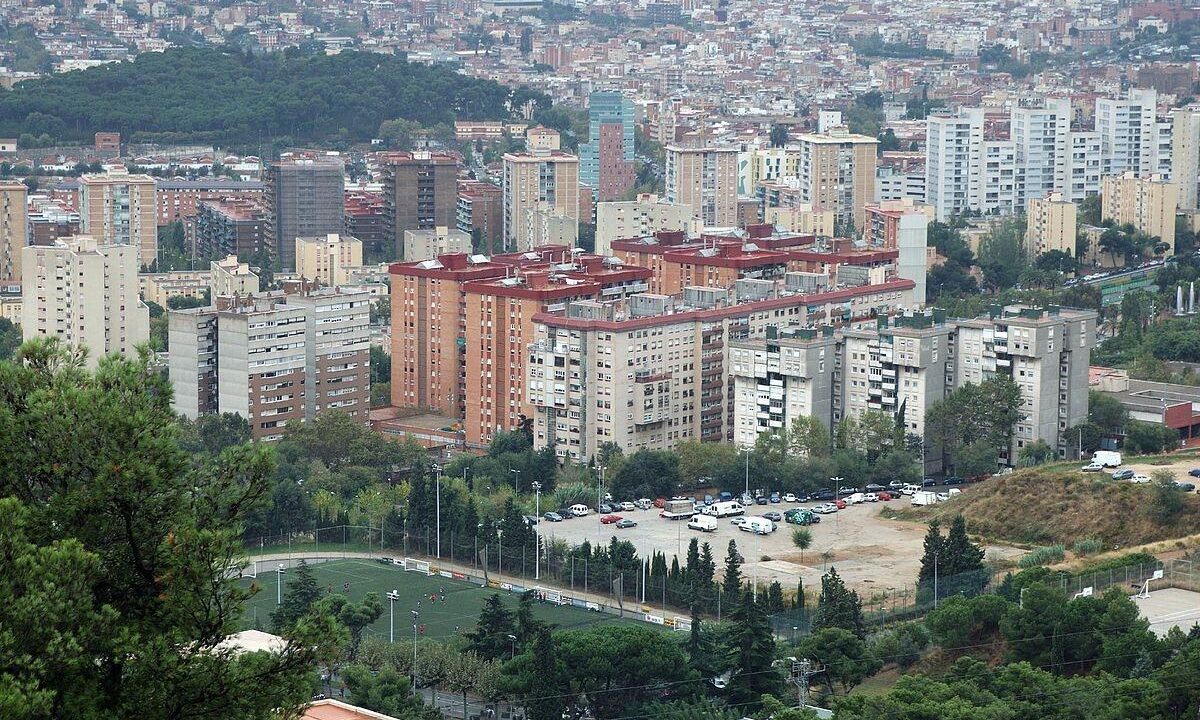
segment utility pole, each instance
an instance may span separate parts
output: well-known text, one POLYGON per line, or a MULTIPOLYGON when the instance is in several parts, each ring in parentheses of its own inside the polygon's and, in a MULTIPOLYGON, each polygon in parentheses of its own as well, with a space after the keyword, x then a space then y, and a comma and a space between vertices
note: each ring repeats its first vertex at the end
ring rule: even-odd
POLYGON ((540 492, 543 485, 538 481, 533 481, 532 486, 535 493, 535 522, 534 529, 536 542, 535 551, 535 581, 540 579, 540 535, 537 534, 536 525, 540 520, 541 516, 540 511, 540 492))
POLYGON ((938 555, 935 551, 934 556, 934 608, 936 609, 938 605, 938 600, 939 590, 938 586, 939 582, 939 570, 938 555))
POLYGON ((798 694, 798 708, 803 709, 808 705, 810 690, 810 680, 812 676, 821 673, 825 670, 822 666, 814 666, 808 658, 801 659, 791 658, 791 682, 797 686, 798 694))
POLYGON ((436 547, 436 556, 440 561, 440 543, 441 539, 440 524, 440 482, 442 466, 436 463, 431 467, 435 470, 436 486, 436 508, 435 512, 436 520, 436 532, 437 536, 436 547))
POLYGON ((399 594, 397 590, 392 590, 387 593, 387 598, 389 602, 390 617, 389 620, 389 643, 394 644, 394 605, 397 600, 399 600, 399 594))

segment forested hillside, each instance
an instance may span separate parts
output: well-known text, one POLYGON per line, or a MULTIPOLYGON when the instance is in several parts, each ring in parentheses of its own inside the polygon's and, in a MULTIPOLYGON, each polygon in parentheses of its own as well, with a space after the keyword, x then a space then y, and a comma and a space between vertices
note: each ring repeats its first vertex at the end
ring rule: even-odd
POLYGON ((401 58, 372 53, 346 52, 333 56, 292 52, 252 56, 229 49, 178 48, 162 53, 144 53, 134 61, 56 75, 20 84, 11 91, 0 91, 0 136, 18 137, 26 133, 56 142, 90 141, 96 131, 119 131, 127 139, 147 141, 203 141, 228 145, 264 143, 283 136, 299 143, 330 140, 362 141, 375 136, 382 121, 400 118, 431 126, 460 119, 502 119, 511 116, 510 110, 532 100, 541 108, 549 108, 549 98, 540 92, 511 89, 490 80, 469 78, 444 67, 410 63, 401 58))

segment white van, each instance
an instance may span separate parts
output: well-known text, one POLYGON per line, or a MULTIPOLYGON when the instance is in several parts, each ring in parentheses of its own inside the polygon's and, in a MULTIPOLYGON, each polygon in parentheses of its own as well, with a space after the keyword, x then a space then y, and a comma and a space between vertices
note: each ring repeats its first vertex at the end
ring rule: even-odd
POLYGON ((761 535, 767 535, 775 530, 775 526, 773 522, 767 518, 757 517, 746 517, 740 527, 741 530, 761 535))
POLYGON ((844 498, 845 501, 848 505, 859 504, 863 503, 865 501, 865 497, 863 493, 856 492, 844 498))
POLYGON ((921 490, 920 486, 913 484, 905 484, 901 490, 900 493, 906 496, 911 496, 915 493, 921 490))
POLYGON ((687 528, 704 532, 715 532, 718 528, 718 524, 715 519, 706 515, 695 515, 688 521, 687 528))
POLYGON ((574 517, 583 517, 590 514, 590 508, 583 504, 576 504, 569 507, 569 510, 574 517))
POLYGON ((1096 450, 1092 456, 1092 463, 1101 465, 1105 467, 1115 468, 1121 466, 1122 462, 1121 453, 1113 451, 1096 450))
POLYGON ((745 513, 745 507, 737 501, 726 501, 712 505, 710 514, 718 518, 739 515, 745 513))

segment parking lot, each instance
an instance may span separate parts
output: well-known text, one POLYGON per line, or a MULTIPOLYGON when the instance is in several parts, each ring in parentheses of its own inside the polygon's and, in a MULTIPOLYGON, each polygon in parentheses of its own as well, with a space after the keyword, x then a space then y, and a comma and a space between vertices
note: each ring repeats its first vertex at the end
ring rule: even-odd
MULTIPOLYGON (((791 538, 793 525, 781 522, 774 533, 764 536, 741 531, 731 525, 732 518, 717 518, 718 529, 713 532, 701 532, 688 529, 687 522, 660 518, 658 509, 618 512, 620 516, 637 520, 636 528, 619 529, 601 524, 596 514, 555 523, 540 522, 537 529, 547 537, 563 539, 572 546, 587 540, 607 544, 612 536, 632 542, 641 556, 657 551, 678 555, 682 564, 691 537, 710 544, 720 572, 730 539, 734 539, 746 561, 743 572, 763 584, 776 580, 790 590, 801 577, 807 587, 814 587, 830 564, 835 565, 839 573, 850 585, 873 587, 881 591, 913 584, 917 578, 926 527, 920 524, 889 520, 877 516, 885 502, 851 505, 838 513, 821 516, 821 523, 809 526, 814 540, 803 555, 793 546, 791 538)), ((784 503, 749 507, 746 515, 759 516, 768 511, 782 512, 797 507, 814 507, 818 502, 800 504, 784 503)), ((987 557, 1014 557, 1024 552, 1012 547, 986 546, 987 557)), ((907 506, 910 498, 902 497, 889 504, 907 506)))

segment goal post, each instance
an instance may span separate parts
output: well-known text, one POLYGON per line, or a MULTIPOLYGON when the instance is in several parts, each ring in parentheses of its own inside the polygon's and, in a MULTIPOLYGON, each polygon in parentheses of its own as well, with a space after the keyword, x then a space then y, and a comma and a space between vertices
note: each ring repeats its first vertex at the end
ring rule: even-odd
POLYGON ((424 560, 419 560, 411 558, 405 558, 403 562, 405 571, 411 571, 424 573, 426 575, 432 574, 430 561, 424 560))

